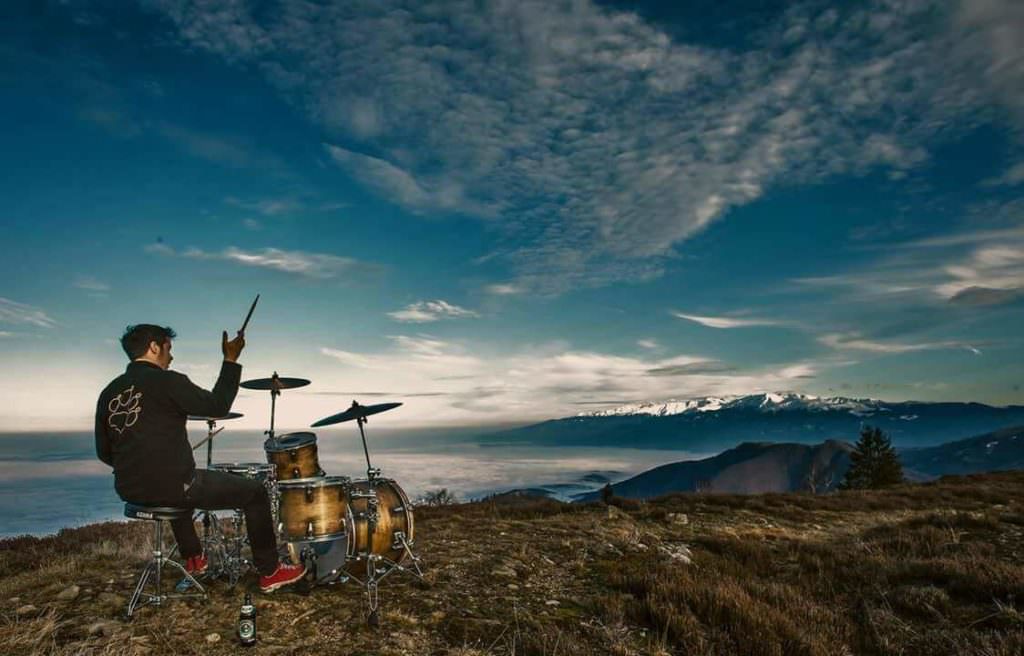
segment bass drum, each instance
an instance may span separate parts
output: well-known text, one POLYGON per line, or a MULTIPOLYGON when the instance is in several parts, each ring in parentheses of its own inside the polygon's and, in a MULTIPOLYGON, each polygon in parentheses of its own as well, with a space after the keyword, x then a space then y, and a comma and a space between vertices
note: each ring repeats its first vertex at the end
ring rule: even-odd
POLYGON ((404 545, 412 546, 414 542, 414 516, 410 501, 402 488, 392 479, 379 478, 371 480, 352 480, 349 487, 349 502, 353 523, 349 535, 350 549, 353 555, 346 568, 352 574, 358 577, 365 576, 371 563, 368 556, 372 554, 400 565, 410 557, 404 545), (376 516, 374 530, 370 530, 370 519, 376 516))
POLYGON ((331 540, 316 542, 287 542, 287 556, 291 563, 296 565, 304 563, 307 567, 307 577, 310 582, 316 585, 321 585, 342 582, 348 579, 346 571, 346 564, 351 557, 351 543, 346 536, 331 540))

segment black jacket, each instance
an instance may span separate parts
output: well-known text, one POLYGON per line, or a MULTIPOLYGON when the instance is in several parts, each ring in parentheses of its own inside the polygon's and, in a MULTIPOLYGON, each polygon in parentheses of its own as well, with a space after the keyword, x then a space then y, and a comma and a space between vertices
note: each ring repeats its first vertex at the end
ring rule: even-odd
POLYGON ((96 451, 100 460, 113 467, 116 491, 123 500, 140 503, 170 505, 180 504, 185 486, 192 478, 195 466, 186 428, 187 415, 219 417, 228 413, 237 393, 242 365, 225 361, 212 392, 196 386, 185 375, 142 361, 132 361, 123 374, 114 379, 101 393, 97 403, 95 427, 96 451))

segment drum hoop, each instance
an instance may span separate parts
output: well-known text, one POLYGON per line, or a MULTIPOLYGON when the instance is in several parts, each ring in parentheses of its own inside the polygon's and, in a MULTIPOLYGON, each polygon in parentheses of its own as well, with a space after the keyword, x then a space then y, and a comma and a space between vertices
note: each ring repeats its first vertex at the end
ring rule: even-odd
POLYGON ((281 435, 272 440, 268 438, 264 443, 264 450, 269 453, 277 453, 305 447, 317 444, 317 438, 315 433, 311 432, 295 432, 281 435), (296 436, 302 436, 293 443, 287 444, 281 442, 287 438, 296 436))
POLYGON ((347 532, 343 532, 333 533, 320 536, 315 536, 311 538, 305 538, 297 540, 287 539, 287 535, 285 536, 288 543, 292 544, 313 543, 317 543, 338 540, 343 538, 347 538, 347 532))
POLYGON ((208 469, 222 471, 229 471, 229 468, 244 470, 256 469, 258 471, 264 471, 269 472, 276 469, 274 465, 269 463, 252 462, 248 463, 236 462, 221 462, 219 463, 211 463, 208 469))
POLYGON ((351 481, 350 477, 340 476, 317 476, 319 477, 296 478, 278 481, 277 486, 284 489, 290 488, 321 487, 332 486, 336 484, 345 487, 349 485, 351 481))

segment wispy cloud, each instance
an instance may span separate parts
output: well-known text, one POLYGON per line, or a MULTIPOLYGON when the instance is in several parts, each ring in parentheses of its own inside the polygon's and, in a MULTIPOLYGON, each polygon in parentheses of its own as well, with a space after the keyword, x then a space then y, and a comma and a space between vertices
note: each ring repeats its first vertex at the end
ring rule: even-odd
POLYGON ((266 216, 276 216, 284 214, 292 213, 303 207, 301 203, 291 198, 269 198, 249 201, 244 200, 231 196, 225 198, 225 203, 236 207, 257 212, 266 216))
POLYGON ((489 294, 497 296, 510 296, 525 293, 525 289, 519 285, 508 283, 497 283, 485 286, 484 291, 489 294))
POLYGON ((37 307, 17 302, 0 296, 0 323, 16 325, 27 325, 42 328, 51 328, 57 325, 56 321, 43 310, 37 307))
POLYGON ((460 212, 490 220, 518 245, 509 255, 516 286, 545 293, 659 276, 677 244, 777 186, 878 169, 898 177, 912 172, 929 158, 929 145, 975 128, 993 102, 1022 108, 1016 44, 1003 25, 1016 25, 1019 12, 1007 2, 963 3, 952 21, 937 21, 939 3, 931 1, 823 7, 817 3, 798 3, 753 31, 744 50, 683 41, 635 15, 585 1, 565 4, 536 1, 468 6, 437 3, 358 2, 345 4, 287 3, 270 17, 239 6, 181 12, 170 1, 161 4, 186 45, 254 66, 328 134, 345 135, 345 147, 329 144, 326 152, 348 173, 384 197, 415 212, 460 212))
POLYGON ((833 333, 820 336, 818 340, 821 344, 837 350, 860 351, 878 354, 898 354, 931 350, 962 349, 968 350, 976 355, 981 355, 981 350, 967 343, 958 341, 946 341, 905 343, 867 339, 855 332, 846 334, 833 333))
POLYGON ((72 285, 77 288, 100 294, 108 293, 111 288, 108 284, 101 281, 91 276, 83 275, 79 275, 73 280, 72 285))
POLYGON ((702 316, 687 314, 673 310, 671 313, 675 317, 697 323, 707 327, 719 329, 728 329, 761 326, 777 326, 783 324, 780 321, 765 319, 718 316, 702 316))
POLYGON ((321 346, 320 353, 338 362, 338 369, 326 375, 325 384, 342 389, 388 389, 388 382, 400 378, 409 389, 428 390, 438 397, 418 405, 431 420, 479 420, 498 416, 525 419, 570 415, 578 404, 606 403, 608 399, 652 399, 793 389, 836 363, 800 361, 742 370, 710 358, 690 355, 675 355, 668 357, 627 357, 604 352, 574 349, 563 343, 529 345, 505 352, 463 342, 419 334, 388 336, 389 345, 381 349, 352 351, 321 346))
POLYGON ((479 318, 478 313, 447 302, 443 300, 435 300, 431 301, 421 301, 408 305, 404 309, 387 313, 389 317, 397 321, 411 323, 425 323, 438 321, 443 319, 466 318, 479 318))
POLYGON ((235 136, 211 133, 168 122, 157 122, 153 126, 157 134, 194 156, 219 164, 235 168, 259 168, 268 171, 282 172, 287 168, 282 160, 245 139, 235 136))
POLYGON ((192 247, 179 252, 165 244, 160 243, 147 246, 145 251, 162 255, 204 260, 219 260, 251 267, 262 268, 311 279, 334 279, 344 275, 376 273, 381 267, 357 259, 330 254, 313 252, 270 248, 247 250, 232 246, 219 251, 208 251, 192 247))
POLYGON ((1024 183, 1024 162, 1020 162, 1013 165, 1002 174, 993 178, 987 179, 981 183, 985 186, 993 187, 1002 186, 1015 186, 1024 183))
POLYGON ((656 340, 652 339, 641 339, 636 342, 639 347, 650 350, 654 350, 660 348, 659 344, 656 340))

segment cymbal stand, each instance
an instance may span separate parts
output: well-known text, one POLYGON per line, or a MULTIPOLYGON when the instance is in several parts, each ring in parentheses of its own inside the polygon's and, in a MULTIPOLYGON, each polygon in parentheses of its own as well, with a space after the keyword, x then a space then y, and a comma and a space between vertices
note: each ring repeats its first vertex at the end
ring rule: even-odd
POLYGON ((275 425, 276 403, 276 397, 281 395, 281 388, 278 382, 279 377, 277 372, 275 371, 272 376, 271 389, 270 388, 271 398, 271 404, 270 427, 265 433, 275 446, 277 445, 274 426, 275 425))
MULTIPOLYGON (((373 490, 377 481, 381 476, 381 469, 372 467, 370 459, 363 425, 368 422, 367 416, 357 415, 356 419, 359 429, 367 465, 367 478, 369 490, 365 495, 367 503, 366 514, 368 543, 366 556, 366 576, 365 581, 354 575, 350 577, 366 588, 368 607, 367 623, 372 626, 380 626, 378 587, 379 583, 390 574, 396 571, 408 573, 422 581, 423 575, 420 565, 420 558, 413 553, 411 546, 402 532, 396 532, 393 537, 392 550, 400 549, 410 558, 411 566, 407 567, 385 557, 373 553, 373 539, 380 518, 378 510, 379 501, 376 494, 373 490)), ((352 497, 362 497, 362 494, 354 493, 352 497)), ((353 400, 354 409, 360 406, 353 400)))

